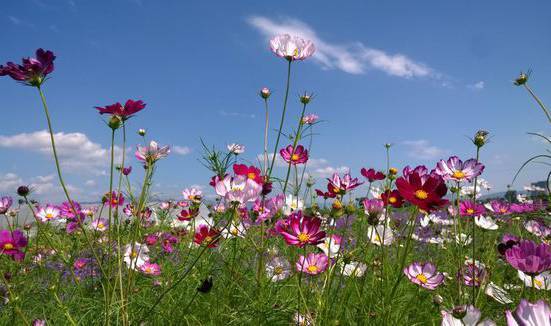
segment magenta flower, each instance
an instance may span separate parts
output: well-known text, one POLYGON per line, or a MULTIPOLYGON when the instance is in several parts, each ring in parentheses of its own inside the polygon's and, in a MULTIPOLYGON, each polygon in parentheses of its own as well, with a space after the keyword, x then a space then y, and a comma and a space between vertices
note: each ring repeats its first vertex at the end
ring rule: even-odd
POLYGON ((443 283, 444 279, 444 275, 437 271, 436 266, 430 262, 422 263, 415 262, 410 265, 406 267, 403 271, 410 281, 420 286, 429 290, 433 290, 443 283))
POLYGON ((299 247, 303 247, 308 244, 315 245, 322 243, 326 235, 325 231, 320 231, 321 220, 319 218, 304 216, 301 211, 295 211, 287 218, 287 222, 283 228, 281 224, 276 224, 276 228, 279 233, 284 239, 287 244, 299 247))
POLYGON ((551 247, 544 243, 538 245, 534 242, 529 240, 521 240, 518 245, 514 246, 506 251, 505 254, 506 259, 509 264, 516 269, 522 271, 530 276, 534 276, 543 272, 551 268, 551 247))
POLYGON ((489 208, 494 214, 499 215, 504 215, 509 214, 511 213, 510 209, 510 205, 508 203, 503 201, 494 200, 490 202, 488 206, 485 207, 489 208))
POLYGON ((45 80, 48 74, 54 71, 54 66, 53 62, 56 58, 53 52, 44 50, 40 48, 41 49, 36 50, 36 58, 32 58, 30 57, 22 59, 22 66, 9 61, 6 66, 0 65, 0 76, 9 76, 14 80, 22 82, 27 85, 31 86, 40 87, 45 80))
POLYGON ((485 266, 481 263, 477 261, 473 263, 471 259, 465 262, 463 267, 459 273, 459 277, 463 280, 463 282, 466 286, 473 287, 473 286, 478 287, 485 281, 487 274, 485 266))
POLYGON ((335 172, 332 177, 327 179, 329 183, 328 184, 328 191, 333 193, 337 195, 343 195, 361 185, 364 182, 359 182, 358 178, 352 178, 348 172, 342 178, 335 172))
POLYGON ((122 170, 122 174, 126 176, 128 176, 132 171, 132 166, 127 166, 129 167, 123 167, 122 170))
POLYGON ((365 213, 369 218, 370 223, 374 222, 374 224, 378 224, 379 220, 383 214, 384 210, 384 203, 382 200, 378 199, 367 199, 367 198, 362 201, 362 203, 364 207, 364 211, 365 213))
POLYGON ((506 310, 505 314, 507 323, 508 326, 551 326, 551 308, 547 302, 543 300, 540 300, 533 304, 523 298, 514 311, 506 310))
POLYGON ((361 175, 365 177, 369 182, 373 182, 378 180, 382 180, 385 179, 385 174, 372 168, 367 169, 363 168, 361 170, 361 175))
POLYGON ((302 145, 298 145, 295 150, 292 145, 288 145, 287 147, 280 150, 280 154, 285 161, 285 162, 290 163, 293 165, 302 164, 306 163, 308 160, 308 150, 305 149, 302 145))
POLYGON ((159 265, 155 263, 146 262, 139 267, 139 268, 141 272, 147 275, 150 275, 157 276, 161 274, 161 269, 159 265))
POLYGON ((162 158, 167 157, 170 152, 169 146, 159 147, 156 141, 151 141, 149 145, 144 147, 140 146, 137 146, 137 150, 135 153, 135 157, 139 160, 148 163, 153 163, 162 158))
POLYGON ((169 233, 163 233, 162 238, 161 246, 164 252, 168 253, 172 253, 174 250, 173 245, 178 243, 178 238, 173 235, 169 233))
POLYGON ((279 57, 284 58, 290 61, 303 60, 313 55, 315 51, 315 47, 311 40, 305 40, 299 37, 295 36, 291 36, 287 34, 275 36, 270 42, 270 46, 273 53, 279 57))
POLYGON ((305 273, 312 275, 316 275, 322 273, 327 269, 328 265, 328 258, 326 254, 320 253, 316 254, 314 253, 310 253, 306 256, 300 255, 298 260, 296 264, 297 271, 305 273))
POLYGON ((24 259, 25 253, 19 249, 26 247, 28 242, 26 238, 23 233, 19 230, 15 230, 12 232, 8 230, 0 230, 0 254, 11 256, 15 261, 20 261, 24 259))
POLYGON ((145 108, 146 104, 140 100, 136 101, 129 99, 123 106, 118 102, 114 104, 103 107, 95 107, 99 112, 101 114, 108 114, 115 115, 125 120, 129 118, 134 114, 140 111, 145 108))
POLYGON ((441 176, 446 180, 461 181, 471 181, 482 173, 484 169, 484 165, 478 162, 474 159, 470 159, 464 162, 460 160, 457 156, 452 156, 446 161, 442 160, 438 162, 435 171, 435 173, 441 176))
POLYGON ((460 215, 464 217, 472 217, 479 216, 485 213, 485 209, 484 205, 478 204, 472 201, 462 201, 460 204, 460 215))
POLYGON ((104 198, 104 203, 109 204, 112 208, 116 208, 118 206, 122 206, 124 203, 124 197, 122 193, 117 193, 117 192, 113 190, 111 194, 107 193, 104 198))
POLYGON ((0 214, 4 214, 8 211, 11 206, 13 202, 12 198, 8 196, 4 196, 0 198, 0 214))

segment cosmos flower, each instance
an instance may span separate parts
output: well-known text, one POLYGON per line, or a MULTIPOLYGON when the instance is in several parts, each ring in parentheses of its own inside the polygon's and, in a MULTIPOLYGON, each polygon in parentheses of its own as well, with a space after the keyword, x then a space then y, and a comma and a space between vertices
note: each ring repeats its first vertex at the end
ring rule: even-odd
POLYGON ((103 107, 95 107, 99 112, 101 114, 109 114, 114 115, 120 117, 123 121, 131 117, 131 116, 145 108, 146 104, 140 100, 136 101, 129 99, 123 106, 118 102, 114 104, 103 107))
POLYGON ((267 277, 273 282, 281 281, 289 277, 291 273, 291 266, 289 262, 285 258, 281 257, 274 257, 268 262, 266 264, 265 268, 267 277))
POLYGON ((366 169, 367 168, 362 168, 361 171, 361 175, 365 177, 370 182, 372 182, 385 179, 385 174, 372 168, 366 169))
POLYGON ((551 248, 548 244, 542 243, 538 245, 534 242, 530 240, 521 240, 518 245, 512 247, 505 252, 505 257, 507 261, 512 267, 525 273, 530 276, 534 276, 543 272, 551 268, 551 248))
POLYGON ((404 201, 403 197, 401 196, 399 191, 397 190, 389 191, 391 190, 387 190, 380 195, 380 196, 385 206, 390 205, 395 208, 399 208, 403 205, 404 201))
POLYGON ((447 192, 446 184, 440 176, 427 174, 419 174, 419 172, 411 172, 411 173, 401 177, 396 180, 396 185, 402 197, 412 204, 418 207, 419 209, 429 213, 447 204, 447 200, 443 199, 447 192))
POLYGON ((215 186, 215 190, 217 194, 225 199, 227 203, 238 203, 243 204, 247 202, 254 202, 259 197, 262 190, 262 186, 250 179, 244 176, 237 176, 233 177, 228 175, 221 179, 217 179, 215 186))
POLYGON ((298 197, 291 195, 293 194, 289 194, 285 197, 285 201, 283 209, 284 214, 287 215, 291 214, 292 212, 301 210, 304 206, 304 202, 298 197))
POLYGON ((147 275, 150 275, 157 276, 161 274, 161 269, 159 265, 155 263, 146 262, 140 266, 139 269, 141 272, 147 275))
POLYGON ((496 223, 491 217, 487 216, 480 215, 475 217, 475 224, 481 228, 487 230, 496 230, 498 229, 498 225, 496 223))
POLYGON ((315 123, 318 119, 319 117, 317 115, 313 114, 307 114, 309 115, 305 115, 302 119, 302 123, 304 124, 311 125, 315 123))
POLYGON ((234 143, 227 145, 227 148, 229 152, 234 154, 237 155, 241 154, 245 152, 245 146, 240 144, 234 143))
POLYGON ((329 198, 335 198, 336 196, 337 195, 331 192, 325 192, 319 189, 315 189, 317 196, 325 198, 323 199, 325 200, 329 198))
POLYGON ((441 311, 442 319, 441 326, 496 326, 495 322, 490 320, 486 320, 480 321, 481 317, 481 313, 479 309, 478 309, 472 305, 466 306, 459 306, 454 308, 453 311, 447 311, 445 310, 441 311))
POLYGON ((26 237, 24 235, 20 230, 15 230, 12 232, 9 230, 0 230, 0 254, 9 255, 14 261, 21 261, 25 258, 25 253, 21 249, 26 247, 28 242, 26 237))
POLYGON ((266 100, 267 99, 270 97, 271 93, 270 89, 266 87, 263 87, 259 92, 260 97, 266 100))
POLYGON ((13 202, 12 198, 8 196, 4 196, 0 198, 0 214, 6 214, 6 213, 9 209, 11 206, 13 202))
POLYGON ((355 277, 362 277, 367 269, 367 265, 363 263, 359 262, 352 261, 345 264, 344 265, 344 261, 341 265, 341 272, 344 276, 355 277))
POLYGON ((293 145, 288 145, 287 147, 280 150, 280 154, 284 160, 284 161, 293 165, 303 164, 307 162, 308 160, 308 150, 307 150, 301 145, 297 145, 296 149, 294 149, 293 145))
POLYGON ((117 193, 116 191, 112 191, 111 194, 107 193, 104 197, 104 202, 106 203, 113 208, 115 208, 118 206, 122 206, 124 203, 124 197, 122 193, 117 193))
POLYGON ((505 314, 507 323, 508 326, 551 326, 551 308, 547 302, 543 300, 540 300, 533 304, 523 298, 514 311, 506 310, 505 314))
POLYGON ((473 263, 472 259, 468 259, 463 266, 459 272, 459 276, 462 280, 465 285, 471 287, 473 286, 478 287, 486 280, 487 275, 486 268, 484 264, 477 261, 473 263))
POLYGON ((479 216, 485 213, 485 207, 472 201, 462 201, 460 204, 459 209, 460 211, 460 215, 464 217, 470 217, 479 216))
POLYGON ((538 219, 535 219, 527 221, 524 224, 525 229, 532 234, 540 238, 544 239, 551 235, 551 227, 548 227, 543 220, 538 219))
POLYGON ((46 222, 59 218, 60 214, 60 209, 55 206, 49 204, 44 207, 39 207, 35 215, 41 222, 46 222))
POLYGON ((291 36, 288 34, 283 34, 277 36, 270 40, 270 46, 273 53, 279 57, 284 58, 290 61, 303 60, 313 55, 315 51, 315 47, 312 41, 303 39, 299 37, 295 36, 291 36))
POLYGON ((341 246, 342 238, 340 235, 334 234, 333 235, 326 237, 324 241, 318 244, 317 247, 321 249, 329 258, 334 258, 337 256, 341 246))
POLYGON ((196 229, 194 236, 194 241, 197 245, 201 245, 205 244, 208 248, 214 248, 218 245, 219 237, 219 232, 215 229, 208 226, 204 224, 200 224, 196 229))
POLYGON ((464 162, 460 160, 457 156, 451 156, 447 161, 441 160, 437 165, 435 172, 446 180, 459 181, 466 181, 470 182, 471 181, 482 173, 484 169, 484 165, 478 162, 474 159, 470 159, 464 162))
POLYGON ((370 242, 378 246, 382 245, 387 246, 391 245, 395 239, 395 235, 392 229, 388 225, 386 228, 382 225, 378 225, 376 226, 368 226, 367 232, 367 236, 370 242))
POLYGON ((96 231, 103 232, 107 230, 109 225, 108 221, 106 219, 102 218, 98 218, 98 219, 93 220, 90 226, 91 226, 91 229, 96 231))
POLYGON ((484 293, 492 298, 498 302, 502 304, 508 304, 513 303, 513 302, 509 294, 506 290, 492 282, 489 282, 486 286, 484 290, 484 293))
POLYGON ((135 243, 133 244, 129 244, 125 246, 124 261, 130 269, 138 269, 147 262, 149 262, 149 258, 148 253, 149 253, 149 249, 146 244, 135 243))
POLYGON ((55 56, 53 52, 40 48, 36 50, 36 58, 29 57, 22 59, 22 66, 9 61, 5 66, 0 64, 0 76, 9 76, 14 80, 22 82, 27 85, 31 86, 40 87, 48 75, 53 72, 55 56))
POLYGON ((523 282, 527 287, 533 287, 540 290, 551 290, 551 272, 549 271, 543 272, 539 274, 532 277, 526 274, 519 270, 518 272, 518 276, 523 282))
POLYGON ((249 166, 242 164, 234 164, 233 166, 233 170, 235 175, 245 176, 247 178, 253 180, 257 183, 261 185, 265 182, 261 174, 261 170, 254 166, 249 166))
POLYGON ((497 244, 497 249, 500 254, 500 255, 504 256, 506 251, 514 246, 518 245, 520 241, 520 238, 516 236, 509 234, 503 234, 502 239, 498 245, 497 244))
POLYGON ((373 225, 378 224, 382 217, 383 219, 384 209, 384 203, 382 200, 378 199, 367 199, 367 198, 362 201, 363 208, 364 206, 364 211, 368 218, 368 221, 373 225))
POLYGON ((420 286, 429 290, 433 290, 443 283, 444 279, 444 275, 436 270, 436 266, 430 262, 421 263, 415 262, 410 265, 404 268, 403 272, 408 278, 412 282, 420 286))
POLYGON ((128 176, 132 171, 132 166, 127 166, 129 167, 123 167, 122 170, 122 174, 126 176, 128 176))
POLYGON ((327 269, 328 265, 328 258, 325 254, 321 253, 316 254, 314 253, 310 253, 306 256, 300 255, 298 260, 296 264, 297 271, 305 273, 312 275, 316 275, 322 273, 327 269))
POLYGON ((202 197, 202 193, 201 190, 194 188, 186 188, 182 193, 185 200, 187 200, 198 203, 199 202, 200 202, 202 197))
POLYGON ((284 239, 287 244, 299 247, 303 247, 306 245, 316 245, 322 242, 326 235, 325 231, 320 230, 321 221, 320 218, 304 216, 300 210, 291 214, 288 218, 288 227, 285 231, 281 229, 277 231, 284 239))
POLYGON ((510 206, 507 202, 503 201, 496 200, 492 200, 492 201, 486 204, 485 203, 485 207, 496 215, 505 215, 510 214, 510 206))
POLYGON ((167 157, 170 152, 169 146, 159 147, 156 141, 151 141, 149 146, 137 146, 137 150, 135 153, 135 157, 139 160, 149 164, 151 164, 157 161, 162 158, 167 157))
POLYGON ((338 173, 334 173, 331 178, 328 178, 328 185, 327 187, 329 192, 333 192, 337 195, 343 195, 352 190, 356 188, 362 184, 357 178, 352 178, 348 172, 341 178, 338 173))

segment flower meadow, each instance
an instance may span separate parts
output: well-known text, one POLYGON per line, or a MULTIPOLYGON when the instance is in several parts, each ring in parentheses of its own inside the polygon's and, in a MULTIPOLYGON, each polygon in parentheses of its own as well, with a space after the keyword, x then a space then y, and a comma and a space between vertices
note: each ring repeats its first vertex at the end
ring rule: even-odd
MULTIPOLYGON (((77 325, 81 324, 134 325, 259 325, 551 325, 551 223, 547 209, 549 191, 540 196, 485 200, 480 196, 485 184, 484 148, 491 145, 489 131, 475 131, 472 140, 472 157, 445 157, 430 166, 395 167, 392 163, 393 146, 385 144, 387 162, 368 162, 362 170, 337 173, 326 179, 314 180, 308 173, 309 157, 315 149, 315 129, 323 129, 318 116, 310 110, 316 99, 311 93, 289 98, 294 75, 300 72, 300 63, 315 54, 315 43, 287 34, 274 37, 269 44, 277 64, 287 71, 282 108, 271 107, 271 89, 259 89, 259 106, 265 114, 264 147, 256 165, 252 165, 245 144, 231 144, 221 150, 203 143, 202 165, 213 174, 207 182, 217 197, 208 199, 199 188, 182 189, 181 197, 159 202, 151 197, 151 188, 156 172, 170 156, 170 147, 161 145, 130 119, 149 107, 144 101, 131 99, 94 108, 106 121, 105 132, 111 134, 109 187, 95 205, 79 203, 64 181, 54 137, 55 110, 49 110, 45 94, 49 79, 54 77, 56 57, 51 50, 37 49, 35 56, 0 65, 0 75, 26 85, 42 109, 51 138, 52 160, 66 200, 60 203, 36 202, 31 186, 22 185, 15 190, 18 197, 0 197, 0 218, 5 219, 0 235, 0 323, 4 325, 77 325), (126 150, 128 134, 136 130, 142 141, 132 154, 126 150), (115 159, 114 146, 122 148, 122 157, 115 159), (368 185, 368 192, 360 194, 359 185, 368 185), (289 111, 287 106, 300 106, 299 110, 289 111), (23 224, 27 213, 33 222, 23 224)), ((549 111, 528 85, 529 74, 520 74, 514 84, 526 88, 549 118, 549 111)))

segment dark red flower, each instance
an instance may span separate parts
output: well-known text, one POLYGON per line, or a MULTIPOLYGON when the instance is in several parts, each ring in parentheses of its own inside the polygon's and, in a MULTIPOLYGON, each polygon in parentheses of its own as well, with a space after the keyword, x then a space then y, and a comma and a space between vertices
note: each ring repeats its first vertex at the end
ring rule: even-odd
POLYGON ((114 104, 103 107, 96 107, 100 114, 109 114, 118 116, 125 120, 132 116, 134 114, 140 111, 145 108, 146 104, 140 100, 136 101, 128 99, 124 106, 118 102, 114 104))
POLYGON ((403 204, 404 200, 399 191, 397 190, 389 191, 391 190, 387 190, 381 194, 381 199, 382 199, 385 206, 390 205, 396 208, 400 208, 403 204))
POLYGON ((373 182, 378 180, 382 180, 385 178, 385 174, 379 171, 376 171, 372 168, 368 169, 362 168, 361 171, 361 175, 368 179, 369 182, 373 182))
POLYGON ((336 194, 332 192, 323 192, 322 190, 316 189, 316 193, 319 197, 323 197, 325 199, 331 198, 335 198, 336 196, 336 194))
POLYGON ((242 164, 234 164, 233 166, 233 170, 235 174, 235 175, 239 175, 244 176, 254 181, 258 184, 262 185, 264 180, 261 174, 261 170, 254 166, 249 166, 242 164))
POLYGON ((196 230, 194 237, 194 242, 199 245, 205 244, 210 248, 216 247, 219 239, 219 233, 216 229, 208 227, 207 225, 201 224, 196 230))
POLYGON ((405 177, 401 177, 396 180, 396 185, 401 196, 409 202, 425 212, 430 212, 439 208, 447 204, 449 200, 443 199, 447 192, 447 187, 442 177, 434 174, 430 174, 420 175, 418 172, 412 171, 405 177))
POLYGON ((39 87, 45 80, 47 75, 54 71, 54 66, 53 62, 56 58, 53 52, 44 50, 40 48, 41 49, 36 50, 36 58, 32 58, 30 57, 22 59, 22 66, 9 61, 6 66, 0 65, 0 76, 9 76, 16 81, 20 81, 27 85, 39 87))

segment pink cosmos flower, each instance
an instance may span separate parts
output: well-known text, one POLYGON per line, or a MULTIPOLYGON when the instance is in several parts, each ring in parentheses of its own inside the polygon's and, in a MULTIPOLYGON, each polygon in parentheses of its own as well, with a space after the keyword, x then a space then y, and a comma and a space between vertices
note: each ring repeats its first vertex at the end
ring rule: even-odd
POLYGON ((27 246, 27 240, 23 233, 19 230, 15 230, 12 232, 8 230, 0 230, 0 254, 11 256, 15 261, 22 261, 25 255, 25 253, 19 249, 21 249, 27 246))
POLYGON ((202 193, 201 190, 194 188, 186 188, 183 192, 184 199, 187 200, 194 202, 200 202, 202 197, 202 193))
POLYGON ((384 203, 382 200, 378 199, 369 199, 365 198, 362 202, 364 209, 365 214, 370 218, 370 221, 374 221, 378 222, 380 217, 383 215, 384 209, 384 203))
POLYGON ((262 177, 260 169, 254 166, 249 166, 242 164, 234 164, 233 166, 233 170, 235 175, 239 175, 247 177, 249 179, 253 180, 257 183, 261 185, 264 183, 264 178, 262 177))
POLYGON ((320 118, 317 115, 313 114, 308 114, 303 117, 302 122, 304 124, 311 125, 315 123, 320 118))
POLYGON ((93 221, 92 220, 91 226, 92 230, 103 232, 107 230, 109 226, 109 222, 105 219, 103 218, 99 218, 93 221))
POLYGON ((509 264, 516 269, 521 271, 530 276, 534 276, 543 272, 551 268, 551 246, 545 243, 537 244, 535 242, 528 240, 521 240, 518 245, 514 246, 506 251, 505 254, 506 259, 509 264))
POLYGON ((546 301, 540 300, 533 304, 525 299, 522 299, 514 311, 506 310, 505 314, 507 323, 508 326, 547 326, 551 325, 551 307, 546 301))
POLYGON ((308 150, 307 150, 301 145, 297 145, 296 149, 293 148, 293 145, 288 145, 287 147, 280 150, 280 154, 284 160, 285 162, 290 163, 293 165, 302 164, 306 163, 308 160, 308 150))
POLYGON ((299 37, 295 36, 291 36, 287 34, 275 36, 270 42, 270 46, 273 53, 279 57, 284 58, 290 61, 303 60, 313 55, 315 51, 315 47, 312 41, 303 39, 299 37))
POLYGON ((153 163, 162 158, 167 157, 170 152, 169 146, 159 147, 156 141, 151 141, 149 145, 144 147, 140 146, 137 146, 137 151, 135 152, 135 156, 137 159, 146 163, 153 163))
POLYGON ((161 269, 159 265, 155 263, 146 262, 139 267, 139 268, 141 272, 147 275, 150 275, 157 276, 161 274, 161 269))
POLYGON ((410 265, 406 267, 403 271, 410 281, 423 287, 429 290, 433 290, 443 283, 444 279, 444 275, 436 270, 436 266, 430 262, 423 263, 415 262, 410 265))
POLYGON ((255 182, 255 181, 244 176, 238 176, 232 177, 228 175, 222 179, 216 179, 215 190, 218 195, 223 197, 229 203, 233 202, 242 204, 255 201, 259 196, 262 190, 262 186, 255 182))
POLYGON ((352 178, 348 172, 341 178, 338 173, 334 173, 332 177, 327 179, 328 181, 328 191, 333 193, 337 195, 343 195, 361 185, 364 182, 359 182, 358 178, 352 178))
POLYGON ((321 220, 319 218, 304 216, 301 211, 295 211, 287 219, 287 223, 288 227, 284 229, 282 228, 276 229, 284 239, 287 244, 299 247, 303 247, 308 244, 315 245, 322 243, 326 235, 325 231, 320 231, 321 220))
POLYGON ((460 215, 464 217, 470 217, 479 216, 485 213, 485 209, 484 205, 478 204, 472 201, 462 201, 460 204, 460 215))
POLYGON ((30 57, 22 59, 22 66, 9 61, 6 66, 0 65, 0 76, 9 76, 14 80, 22 82, 27 85, 38 87, 44 82, 48 74, 52 73, 54 69, 54 65, 55 55, 50 51, 46 51, 41 48, 36 50, 36 58, 32 58, 30 57))
POLYGON ((462 268, 459 272, 459 277, 463 282, 466 286, 473 287, 473 286, 478 287, 486 280, 487 274, 485 265, 477 261, 473 263, 472 258, 471 260, 467 260, 462 268))
POLYGON ((8 211, 11 206, 13 202, 12 198, 8 196, 4 196, 0 198, 0 214, 4 214, 8 211))
POLYGON ((140 100, 136 101, 129 99, 123 106, 118 102, 114 104, 103 107, 96 107, 100 114, 109 114, 118 116, 124 120, 128 119, 134 114, 140 111, 145 108, 146 104, 140 100))
POLYGON ((162 238, 161 246, 164 252, 168 253, 172 253, 174 250, 173 245, 179 243, 178 238, 173 235, 169 233, 163 233, 162 238))
POLYGON ((300 255, 298 260, 296 264, 297 271, 305 273, 312 275, 316 275, 322 273, 327 269, 328 265, 328 258, 326 254, 320 253, 316 254, 314 253, 310 253, 306 256, 300 255))
POLYGON ((446 161, 442 160, 437 163, 436 174, 441 175, 445 180, 462 181, 471 181, 482 173, 484 169, 484 165, 478 162, 474 159, 470 159, 464 162, 460 160, 457 156, 452 156, 446 161))
POLYGON ((486 207, 494 213, 494 214, 499 215, 506 215, 511 213, 510 209, 510 205, 506 202, 503 201, 493 200, 486 207))
POLYGON ((60 209, 55 206, 49 204, 44 207, 40 207, 37 211, 35 215, 41 222, 47 222, 56 219, 60 216, 60 209))
POLYGON ((116 191, 112 191, 112 193, 111 194, 107 193, 104 198, 105 198, 105 203, 106 203, 112 207, 114 208, 118 206, 122 206, 124 203, 124 197, 122 193, 117 193, 116 191))

